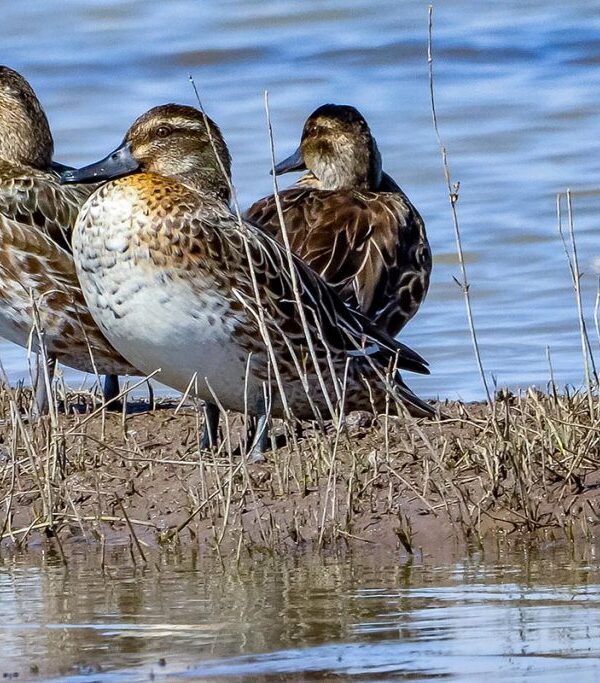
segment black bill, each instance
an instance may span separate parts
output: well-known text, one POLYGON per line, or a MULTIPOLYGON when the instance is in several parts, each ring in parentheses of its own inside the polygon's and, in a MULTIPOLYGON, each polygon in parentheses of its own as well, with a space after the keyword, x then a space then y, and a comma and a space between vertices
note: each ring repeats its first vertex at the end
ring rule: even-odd
POLYGON ((280 175, 288 172, 301 171, 305 171, 306 167, 300 147, 293 154, 275 166, 275 175, 280 175))

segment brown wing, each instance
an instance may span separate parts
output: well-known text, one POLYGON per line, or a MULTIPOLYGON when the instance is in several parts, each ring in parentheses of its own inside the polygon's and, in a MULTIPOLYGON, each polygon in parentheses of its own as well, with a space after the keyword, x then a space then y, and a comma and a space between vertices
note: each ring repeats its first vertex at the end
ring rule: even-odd
POLYGON ((26 346, 33 324, 32 295, 36 302, 49 353, 57 355, 64 364, 92 373, 94 368, 90 358, 90 348, 98 371, 102 373, 131 373, 135 370, 112 349, 96 325, 86 305, 80 288, 71 254, 71 233, 81 206, 96 186, 60 186, 57 173, 18 168, 0 160, 0 313, 0 327, 3 334, 16 343, 26 346))
POLYGON ((17 337, 12 340, 23 343, 28 338, 33 324, 32 296, 39 314, 40 327, 44 331, 49 353, 56 355, 65 364, 87 372, 94 372, 94 364, 99 373, 135 374, 135 369, 120 356, 108 343, 92 318, 81 291, 72 256, 39 230, 15 220, 10 220, 0 214, 0 305, 3 310, 3 325, 11 325, 17 337), (93 355, 94 363, 90 359, 90 350, 93 355))
POLYGON ((25 227, 36 228, 67 250, 71 252, 71 233, 80 207, 96 188, 96 185, 60 185, 57 174, 52 171, 39 171, 32 169, 23 170, 0 160, 0 213, 9 220, 13 220, 25 227))
MULTIPOLYGON (((155 263, 162 266, 170 262, 179 270, 201 269, 210 271, 211 276, 225 289, 233 290, 248 302, 256 301, 252 273, 259 291, 261 304, 271 320, 289 337, 300 339, 305 337, 297 307, 287 253, 282 244, 251 223, 239 223, 227 207, 207 202, 199 205, 196 193, 190 193, 182 186, 154 175, 151 185, 154 198, 168 203, 168 221, 162 215, 149 222, 145 240, 155 263)), ((380 352, 388 360, 397 356, 397 368, 428 374, 425 361, 416 353, 404 345, 392 339, 359 312, 346 306, 333 289, 300 258, 293 256, 293 273, 298 286, 302 305, 311 321, 317 324, 327 346, 344 356, 366 345, 373 347, 371 356, 380 352)), ((144 175, 129 179, 129 186, 136 182, 146 192, 144 175)))
MULTIPOLYGON (((389 192, 326 191, 306 189, 290 189, 279 194, 291 249, 333 286, 346 303, 362 312, 394 337, 418 308, 426 293, 431 269, 431 257, 421 217, 401 191, 389 192)), ((283 237, 274 197, 268 197, 254 204, 245 216, 282 242, 283 237)))

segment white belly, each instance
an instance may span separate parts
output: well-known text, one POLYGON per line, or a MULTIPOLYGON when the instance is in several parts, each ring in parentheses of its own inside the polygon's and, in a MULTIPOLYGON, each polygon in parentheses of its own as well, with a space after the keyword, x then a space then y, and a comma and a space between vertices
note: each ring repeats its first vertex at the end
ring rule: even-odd
MULTIPOLYGON (((227 301, 207 282, 201 297, 181 278, 170 279, 160 272, 137 266, 129 262, 120 262, 111 268, 92 275, 81 271, 80 276, 85 297, 94 317, 110 342, 125 358, 144 373, 149 374, 160 368, 157 380, 183 393, 195 376, 192 393, 206 400, 217 398, 225 408, 244 411, 244 385, 247 369, 247 355, 232 339, 233 322, 227 301)), ((261 389, 260 383, 248 376, 248 404, 251 412, 261 389)))

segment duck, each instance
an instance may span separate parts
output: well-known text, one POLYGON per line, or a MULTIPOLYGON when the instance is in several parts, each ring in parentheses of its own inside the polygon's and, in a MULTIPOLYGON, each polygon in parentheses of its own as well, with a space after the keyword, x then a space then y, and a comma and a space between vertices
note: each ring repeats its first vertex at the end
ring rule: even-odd
MULTIPOLYGON (((295 185, 278 193, 279 201, 290 248, 335 288, 344 301, 364 314, 391 337, 395 337, 416 313, 427 294, 432 268, 432 257, 423 219, 401 188, 382 168, 382 158, 375 139, 363 115, 351 105, 325 104, 315 110, 305 121, 298 150, 274 167, 275 175, 296 171, 305 171, 295 185)), ((275 195, 259 199, 243 214, 246 219, 258 225, 283 243, 284 237, 275 195)))
POLYGON ((0 66, 0 336, 22 347, 34 349, 44 360, 38 363, 34 379, 35 393, 34 410, 42 415, 48 408, 46 373, 51 381, 57 360, 70 367, 88 373, 105 374, 104 400, 113 402, 119 392, 118 374, 138 374, 133 367, 112 348, 92 318, 81 291, 71 251, 70 237, 79 209, 95 188, 89 185, 61 186, 58 173, 68 168, 53 161, 54 143, 47 117, 32 87, 21 74, 7 66, 0 66))
MULTIPOLYGON (((256 435, 247 457, 256 463, 265 457, 269 417, 291 417, 301 420, 327 418, 341 405, 344 411, 373 406, 383 411, 391 391, 415 416, 433 416, 436 410, 409 390, 398 370, 429 374, 426 362, 419 354, 384 334, 359 313, 349 308, 320 276, 267 233, 235 214, 231 207, 231 157, 219 127, 203 112, 188 105, 166 104, 152 108, 132 123, 120 145, 103 160, 61 174, 62 183, 103 182, 82 206, 73 233, 73 253, 79 279, 89 310, 112 346, 145 375, 160 369, 159 381, 181 392, 191 391, 212 406, 257 417, 256 435)), ((218 410, 207 410, 204 438, 217 432, 218 410)))

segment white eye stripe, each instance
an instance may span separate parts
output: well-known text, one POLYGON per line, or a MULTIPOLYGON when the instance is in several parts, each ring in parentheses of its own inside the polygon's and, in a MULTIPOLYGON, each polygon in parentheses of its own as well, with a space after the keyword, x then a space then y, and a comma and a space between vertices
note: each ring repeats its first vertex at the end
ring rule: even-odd
POLYGON ((190 130, 206 132, 206 125, 203 121, 199 121, 188 119, 175 119, 156 125, 156 122, 149 130, 154 130, 158 135, 161 129, 164 129, 168 130, 170 134, 177 131, 181 131, 190 130))

